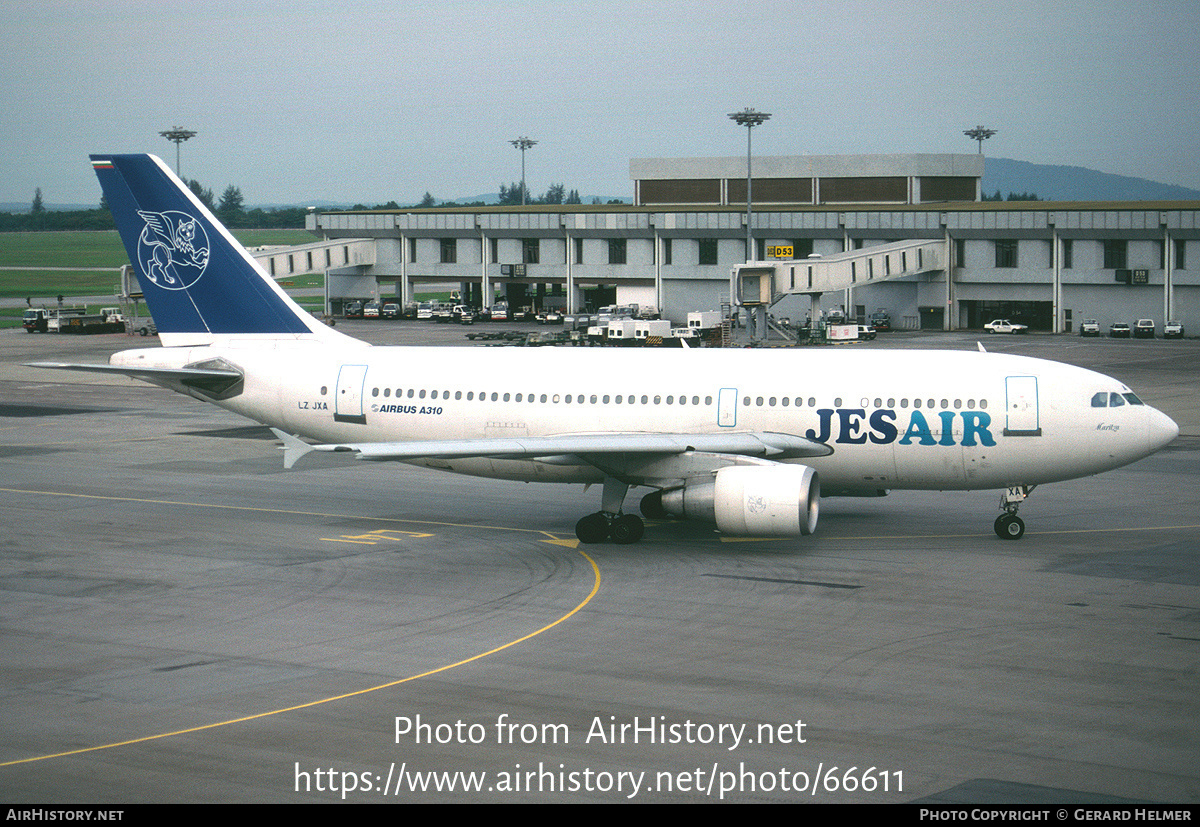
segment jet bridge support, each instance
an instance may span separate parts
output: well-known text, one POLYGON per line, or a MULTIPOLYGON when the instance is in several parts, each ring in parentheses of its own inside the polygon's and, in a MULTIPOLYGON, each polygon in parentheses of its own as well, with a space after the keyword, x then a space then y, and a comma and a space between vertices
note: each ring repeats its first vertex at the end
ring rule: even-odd
POLYGON ((751 262, 736 266, 731 272, 731 297, 734 304, 746 308, 751 320, 752 341, 764 341, 767 334, 767 309, 788 295, 807 294, 811 299, 811 319, 820 317, 820 297, 822 293, 840 291, 866 284, 892 280, 946 269, 947 245, 945 239, 899 241, 827 256, 811 256, 803 260, 751 262))

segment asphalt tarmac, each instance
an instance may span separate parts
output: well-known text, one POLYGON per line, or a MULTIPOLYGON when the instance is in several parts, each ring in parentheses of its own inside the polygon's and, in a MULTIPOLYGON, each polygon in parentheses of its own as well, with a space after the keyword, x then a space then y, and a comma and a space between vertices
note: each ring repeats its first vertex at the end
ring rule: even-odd
MULTIPOLYGON (((1029 530, 1018 543, 995 538, 998 492, 899 492, 878 500, 825 499, 817 535, 799 540, 730 540, 699 524, 651 524, 640 544, 575 547, 573 523, 598 506, 598 490, 498 482, 315 455, 287 473, 270 432, 211 406, 135 382, 23 368, 25 360, 103 361, 115 350, 153 343, 121 336, 29 336, 18 330, 0 332, 0 604, 0 800, 10 804, 128 804, 146 802, 751 802, 1194 803, 1200 800, 1200 562, 1200 343, 1041 336, 981 338, 985 346, 1086 365, 1119 378, 1181 423, 1181 438, 1156 456, 1098 477, 1040 487, 1021 509, 1029 530)), ((359 321, 340 327, 374 341, 466 343, 461 327, 359 321)), ((979 335, 900 333, 858 347, 974 348, 979 335)))

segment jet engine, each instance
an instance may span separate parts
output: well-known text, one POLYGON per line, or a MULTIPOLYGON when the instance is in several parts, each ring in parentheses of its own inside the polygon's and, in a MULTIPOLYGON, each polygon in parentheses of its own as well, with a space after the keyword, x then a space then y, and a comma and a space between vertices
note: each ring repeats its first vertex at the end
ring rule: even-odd
POLYGON ((661 492, 662 508, 666 513, 680 517, 714 522, 722 532, 734 535, 757 535, 792 536, 809 535, 814 532, 818 521, 820 486, 817 472, 809 466, 780 464, 767 466, 731 466, 717 470, 712 480, 690 484, 682 488, 661 492))

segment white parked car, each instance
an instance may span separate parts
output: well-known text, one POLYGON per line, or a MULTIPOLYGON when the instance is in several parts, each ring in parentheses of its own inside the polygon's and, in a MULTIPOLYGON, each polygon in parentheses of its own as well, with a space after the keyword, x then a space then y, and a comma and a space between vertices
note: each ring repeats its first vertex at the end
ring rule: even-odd
POLYGON ((1006 319, 996 319, 984 325, 984 329, 992 333, 1002 333, 1015 334, 1026 333, 1029 328, 1025 325, 1012 322, 1006 319))

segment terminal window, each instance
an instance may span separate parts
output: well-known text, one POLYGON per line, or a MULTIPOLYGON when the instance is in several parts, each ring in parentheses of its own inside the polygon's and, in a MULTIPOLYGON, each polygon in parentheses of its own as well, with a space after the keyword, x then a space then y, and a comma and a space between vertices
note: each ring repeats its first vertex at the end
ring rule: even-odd
POLYGON ((1127 267, 1127 241, 1123 240, 1107 240, 1103 242, 1104 269, 1123 269, 1127 267))
POLYGON ((1017 250, 1017 241, 1014 239, 999 239, 995 241, 995 268, 1016 268, 1018 265, 1017 250))

